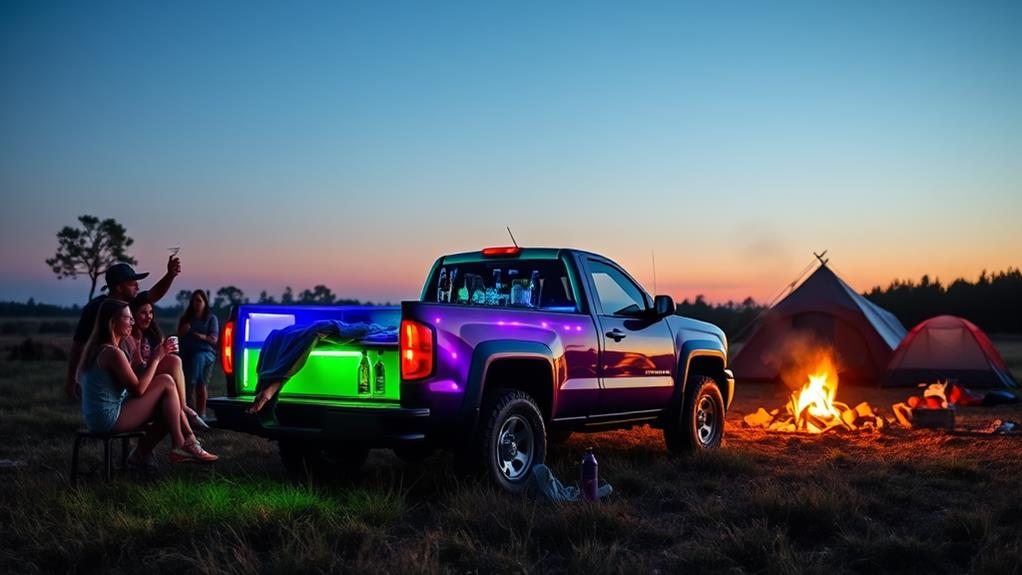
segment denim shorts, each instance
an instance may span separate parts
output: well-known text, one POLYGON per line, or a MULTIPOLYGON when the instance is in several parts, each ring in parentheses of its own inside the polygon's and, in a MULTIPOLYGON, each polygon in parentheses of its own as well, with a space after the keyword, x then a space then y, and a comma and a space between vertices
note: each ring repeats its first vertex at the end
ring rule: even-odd
POLYGON ((215 353, 207 351, 201 351, 184 358, 184 371, 186 386, 189 389, 193 389, 198 386, 206 386, 209 382, 211 375, 213 365, 215 361, 215 353))

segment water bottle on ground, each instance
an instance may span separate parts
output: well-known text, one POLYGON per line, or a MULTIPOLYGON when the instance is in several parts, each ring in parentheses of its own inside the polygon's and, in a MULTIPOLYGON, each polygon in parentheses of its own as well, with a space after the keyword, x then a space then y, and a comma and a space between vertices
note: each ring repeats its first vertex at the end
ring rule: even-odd
POLYGON ((594 455, 592 447, 586 449, 581 464, 582 468, 581 475, 581 495, 584 500, 593 501, 597 500, 598 482, 598 463, 594 455))

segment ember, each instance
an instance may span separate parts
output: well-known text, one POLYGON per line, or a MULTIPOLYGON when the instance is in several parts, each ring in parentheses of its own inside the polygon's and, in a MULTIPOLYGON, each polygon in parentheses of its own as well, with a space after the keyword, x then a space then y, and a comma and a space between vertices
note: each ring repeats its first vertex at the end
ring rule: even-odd
POLYGON ((784 412, 777 408, 769 412, 760 407, 755 413, 745 416, 744 421, 748 426, 763 428, 771 431, 792 432, 801 432, 817 434, 837 429, 854 430, 883 428, 885 423, 884 419, 876 415, 868 403, 863 402, 852 408, 846 404, 835 400, 838 383, 837 370, 829 356, 822 356, 816 368, 808 377, 808 381, 798 390, 794 391, 784 407, 784 412))

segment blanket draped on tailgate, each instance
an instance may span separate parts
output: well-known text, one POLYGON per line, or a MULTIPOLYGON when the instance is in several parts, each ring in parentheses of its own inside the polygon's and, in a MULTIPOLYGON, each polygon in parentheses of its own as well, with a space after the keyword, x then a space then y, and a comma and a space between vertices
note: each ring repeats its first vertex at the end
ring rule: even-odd
POLYGON ((258 380, 256 394, 261 393, 270 384, 281 382, 281 387, 304 366, 311 352, 319 341, 326 339, 340 343, 350 343, 356 341, 379 343, 396 342, 398 335, 397 328, 364 323, 347 323, 336 320, 321 320, 305 325, 295 325, 271 332, 263 343, 257 365, 258 380))

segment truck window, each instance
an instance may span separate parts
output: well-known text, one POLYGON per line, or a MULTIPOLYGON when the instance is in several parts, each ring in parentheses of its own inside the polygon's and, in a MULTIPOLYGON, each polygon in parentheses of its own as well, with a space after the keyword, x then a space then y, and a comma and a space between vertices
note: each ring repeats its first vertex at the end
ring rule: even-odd
POLYGON ((604 314, 633 316, 645 310, 646 306, 646 299, 641 289, 618 270, 601 262, 594 260, 589 260, 588 265, 593 284, 604 314))
POLYGON ((516 308, 568 312, 578 312, 565 266, 561 260, 532 260, 494 259, 443 265, 434 274, 426 291, 426 301, 430 303, 450 303, 475 306, 516 308))

